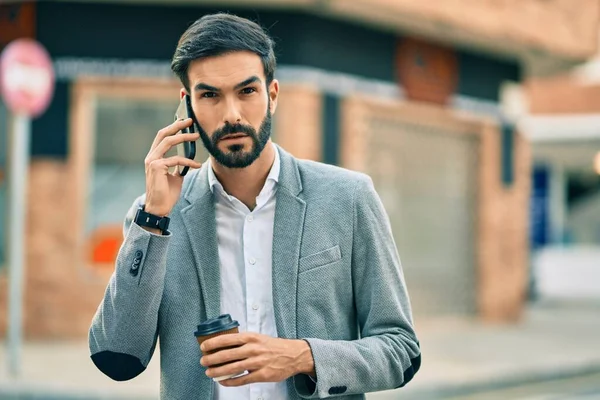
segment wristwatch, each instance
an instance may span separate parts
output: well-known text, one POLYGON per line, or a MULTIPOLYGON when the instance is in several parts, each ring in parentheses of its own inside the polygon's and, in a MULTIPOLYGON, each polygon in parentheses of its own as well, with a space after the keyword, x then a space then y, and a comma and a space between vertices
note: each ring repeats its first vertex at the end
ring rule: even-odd
POLYGON ((168 233, 168 229, 170 218, 157 216, 153 214, 148 213, 144 211, 145 205, 141 206, 143 207, 138 208, 136 215, 133 221, 140 226, 149 228, 160 229, 162 234, 165 235, 168 233))

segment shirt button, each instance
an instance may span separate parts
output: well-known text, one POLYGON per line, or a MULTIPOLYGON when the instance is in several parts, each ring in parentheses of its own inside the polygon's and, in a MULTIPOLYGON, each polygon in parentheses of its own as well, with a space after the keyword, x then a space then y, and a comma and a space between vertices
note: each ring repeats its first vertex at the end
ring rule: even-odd
POLYGON ((254 220, 253 215, 249 215, 247 218, 248 223, 249 222, 252 222, 254 220))
POLYGON ((251 265, 255 265, 256 264, 256 260, 255 258, 251 258, 250 257, 249 262, 251 265))
POLYGON ((257 310, 259 309, 259 306, 256 304, 255 303, 252 307, 252 309, 256 311, 257 310))

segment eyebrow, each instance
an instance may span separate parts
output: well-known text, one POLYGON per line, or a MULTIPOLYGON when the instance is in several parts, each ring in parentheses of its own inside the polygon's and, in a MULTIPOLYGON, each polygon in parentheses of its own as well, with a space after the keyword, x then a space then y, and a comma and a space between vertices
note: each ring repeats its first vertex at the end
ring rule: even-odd
MULTIPOLYGON (((207 91, 219 92, 222 90, 218 88, 201 82, 196 85, 195 84, 194 91, 208 90, 207 91)), ((253 76, 235 85, 234 88, 236 90, 256 82, 260 82, 260 78, 257 76, 253 76)))

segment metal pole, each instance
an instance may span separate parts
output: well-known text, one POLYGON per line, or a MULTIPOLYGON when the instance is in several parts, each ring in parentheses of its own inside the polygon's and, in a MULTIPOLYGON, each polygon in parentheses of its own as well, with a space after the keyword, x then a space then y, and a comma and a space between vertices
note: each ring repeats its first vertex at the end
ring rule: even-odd
POLYGON ((16 377, 21 373, 22 321, 22 314, 25 259, 25 230, 27 198, 26 194, 28 182, 29 150, 31 127, 31 119, 24 115, 15 115, 13 122, 10 159, 9 222, 8 252, 9 268, 9 295, 8 334, 7 338, 9 371, 12 376, 16 377))

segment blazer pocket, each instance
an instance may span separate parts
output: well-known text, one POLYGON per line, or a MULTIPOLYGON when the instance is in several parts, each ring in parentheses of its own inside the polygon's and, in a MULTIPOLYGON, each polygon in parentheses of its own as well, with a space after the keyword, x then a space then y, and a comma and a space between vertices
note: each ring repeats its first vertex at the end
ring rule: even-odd
POLYGON ((299 268, 298 273, 305 272, 316 268, 330 264, 341 260, 341 251, 339 245, 335 245, 335 246, 317 253, 300 258, 299 263, 299 268))

